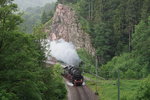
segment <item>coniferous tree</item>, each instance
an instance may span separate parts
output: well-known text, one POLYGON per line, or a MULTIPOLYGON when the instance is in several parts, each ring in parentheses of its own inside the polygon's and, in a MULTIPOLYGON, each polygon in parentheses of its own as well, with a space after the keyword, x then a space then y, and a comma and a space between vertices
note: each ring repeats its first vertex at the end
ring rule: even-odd
POLYGON ((16 13, 17 9, 17 5, 12 3, 13 0, 1 0, 0 3, 0 100, 50 100, 50 99, 54 100, 58 100, 61 98, 65 98, 66 91, 64 87, 65 87, 61 82, 60 78, 56 77, 53 80, 52 75, 53 74, 54 74, 50 68, 46 68, 45 64, 44 63, 45 58, 43 50, 43 48, 40 43, 34 35, 30 34, 23 33, 18 30, 18 26, 22 21, 19 14, 16 13), (62 87, 56 91, 54 90, 57 86, 62 87), (54 82, 55 86, 52 86, 54 82), (64 94, 59 94, 62 93, 64 94))

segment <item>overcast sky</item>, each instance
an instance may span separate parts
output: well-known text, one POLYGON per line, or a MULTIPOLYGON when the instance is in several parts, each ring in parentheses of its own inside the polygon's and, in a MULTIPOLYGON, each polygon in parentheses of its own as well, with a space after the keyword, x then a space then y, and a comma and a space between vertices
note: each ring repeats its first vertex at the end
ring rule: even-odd
POLYGON ((15 2, 16 3, 17 3, 20 9, 24 10, 29 7, 43 6, 44 5, 47 3, 54 2, 58 1, 56 0, 14 0, 15 2))

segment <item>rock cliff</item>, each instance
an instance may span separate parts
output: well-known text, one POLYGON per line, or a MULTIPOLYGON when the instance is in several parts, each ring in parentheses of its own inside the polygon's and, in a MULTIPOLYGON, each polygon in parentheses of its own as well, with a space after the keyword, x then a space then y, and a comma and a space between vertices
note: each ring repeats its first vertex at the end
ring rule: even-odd
POLYGON ((64 40, 68 42, 72 42, 76 47, 76 49, 84 48, 86 50, 91 54, 93 55, 95 54, 95 50, 92 46, 91 41, 89 34, 85 33, 81 28, 81 26, 79 22, 78 21, 77 22, 78 18, 76 15, 75 11, 73 11, 71 7, 65 5, 59 4, 58 5, 56 8, 56 10, 53 18, 51 23, 50 24, 46 24, 46 26, 44 30, 47 34, 48 32, 48 38, 51 40, 59 40, 57 39, 63 38, 64 40))

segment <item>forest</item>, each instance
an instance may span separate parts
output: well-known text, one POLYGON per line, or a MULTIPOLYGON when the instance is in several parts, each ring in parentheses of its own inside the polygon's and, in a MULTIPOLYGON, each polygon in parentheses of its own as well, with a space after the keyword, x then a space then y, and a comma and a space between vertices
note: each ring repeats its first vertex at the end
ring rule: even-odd
MULTIPOLYGON (((62 79, 59 75, 60 71, 55 71, 60 69, 59 65, 57 65, 53 68, 46 67, 44 63, 45 59, 44 50, 40 43, 44 36, 40 34, 35 34, 41 32, 41 27, 51 19, 53 15, 55 10, 55 6, 60 3, 70 6, 77 12, 78 20, 82 26, 82 28, 86 33, 90 35, 92 40, 92 44, 96 50, 95 56, 91 56, 86 50, 82 49, 78 50, 78 53, 84 62, 84 70, 86 73, 95 74, 95 57, 98 63, 98 75, 106 80, 116 80, 118 77, 118 71, 120 74, 120 79, 125 80, 133 81, 133 83, 137 81, 142 81, 137 87, 136 93, 134 97, 130 99, 124 98, 121 100, 149 100, 150 96, 150 0, 58 0, 56 4, 47 4, 43 7, 31 7, 26 9, 23 13, 18 11, 18 6, 11 0, 0 0, 0 99, 3 100, 65 100, 67 91, 66 91, 64 83, 63 84, 62 79)), ((132 92, 131 88, 129 92, 132 92)), ((132 88, 135 86, 131 86, 132 88)))
MULTIPOLYGON (((150 85, 148 85, 150 78, 148 77, 150 73, 150 17, 150 0, 58 0, 59 3, 62 3, 70 6, 71 5, 74 10, 76 10, 79 21, 82 26, 82 29, 88 33, 91 37, 93 46, 95 47, 96 51, 95 57, 98 61, 98 75, 108 80, 111 79, 118 79, 118 71, 119 71, 121 79, 131 79, 136 80, 142 79, 147 77, 147 80, 143 82, 141 86, 136 100, 149 100, 150 96, 150 91, 147 89, 150 89, 150 85)), ((81 57, 86 64, 84 70, 88 73, 95 73, 94 67, 95 65, 95 60, 91 60, 92 56, 83 50, 80 50, 79 53, 81 57)))
POLYGON ((27 33, 31 33, 34 32, 34 28, 37 28, 35 27, 42 25, 40 24, 45 24, 47 22, 52 18, 54 11, 55 7, 55 3, 48 3, 46 4, 42 7, 30 7, 26 9, 26 10, 22 12, 22 14, 23 24, 22 22, 19 28, 20 30, 27 33))
POLYGON ((123 1, 117 0, 62 0, 58 0, 58 2, 63 3, 69 5, 73 5, 73 9, 75 9, 79 18, 79 20, 84 30, 91 36, 93 45, 96 49, 96 54, 100 68, 101 72, 101 75, 106 78, 115 78, 115 70, 119 69, 124 76, 121 77, 127 78, 128 76, 125 75, 125 73, 130 74, 132 75, 128 78, 136 78, 138 79, 146 77, 150 72, 150 65, 149 63, 150 59, 149 54, 150 56, 150 43, 150 29, 150 1, 148 0, 126 0, 128 1, 121 0, 123 1))
POLYGON ((55 67, 54 68, 46 67, 44 60, 46 59, 44 54, 43 47, 41 47, 41 44, 39 39, 33 34, 28 34, 24 32, 20 31, 20 25, 23 21, 19 12, 18 11, 17 5, 12 2, 14 0, 1 0, 0 3, 0 100, 58 100, 66 98, 66 90, 64 84, 60 75, 59 71, 55 71, 59 69, 59 65, 55 65, 55 67))

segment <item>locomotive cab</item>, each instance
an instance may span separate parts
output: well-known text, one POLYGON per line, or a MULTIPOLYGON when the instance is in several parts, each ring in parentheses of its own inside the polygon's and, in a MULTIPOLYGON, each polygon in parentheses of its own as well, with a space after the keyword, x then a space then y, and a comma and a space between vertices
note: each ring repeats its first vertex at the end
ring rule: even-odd
POLYGON ((82 85, 83 81, 83 76, 81 74, 81 70, 80 72, 79 68, 74 68, 74 70, 72 70, 72 74, 73 76, 72 80, 73 82, 72 83, 76 86, 82 85))

